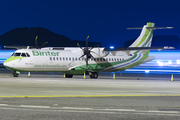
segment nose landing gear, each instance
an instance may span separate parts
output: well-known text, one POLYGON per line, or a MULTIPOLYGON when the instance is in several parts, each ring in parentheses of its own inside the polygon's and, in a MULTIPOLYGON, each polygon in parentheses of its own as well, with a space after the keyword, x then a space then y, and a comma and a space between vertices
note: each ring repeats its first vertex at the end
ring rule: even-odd
POLYGON ((13 75, 12 73, 13 77, 19 77, 19 72, 15 71, 13 71, 13 75))

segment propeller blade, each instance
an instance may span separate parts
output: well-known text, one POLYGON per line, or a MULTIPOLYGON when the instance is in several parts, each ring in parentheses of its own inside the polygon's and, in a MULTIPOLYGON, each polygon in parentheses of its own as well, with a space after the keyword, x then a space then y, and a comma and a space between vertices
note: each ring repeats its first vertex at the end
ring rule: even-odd
POLYGON ((92 50, 94 48, 99 46, 100 45, 96 45, 93 47, 89 49, 92 50))
POLYGON ((88 70, 88 56, 86 54, 86 70, 88 70))
POLYGON ((45 46, 44 45, 48 43, 49 42, 45 42, 41 47, 41 48, 45 46))
POLYGON ((83 49, 79 44, 78 42, 77 45, 78 46, 82 49, 83 49))
POLYGON ((85 56, 85 54, 80 57, 79 58, 79 59, 85 56))
POLYGON ((91 55, 90 53, 90 58, 91 56, 94 60, 95 58, 91 55))
POLYGON ((86 39, 86 48, 88 51, 88 44, 89 34, 86 39))
POLYGON ((36 48, 38 49, 37 39, 38 37, 37 35, 35 39, 36 48))

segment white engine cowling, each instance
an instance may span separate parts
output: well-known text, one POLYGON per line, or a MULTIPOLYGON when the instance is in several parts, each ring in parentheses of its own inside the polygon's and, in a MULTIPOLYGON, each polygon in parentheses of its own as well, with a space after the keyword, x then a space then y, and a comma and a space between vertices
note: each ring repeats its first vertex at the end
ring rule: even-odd
POLYGON ((91 55, 95 58, 100 58, 104 57, 108 55, 108 53, 104 51, 104 48, 93 48, 91 51, 91 55))

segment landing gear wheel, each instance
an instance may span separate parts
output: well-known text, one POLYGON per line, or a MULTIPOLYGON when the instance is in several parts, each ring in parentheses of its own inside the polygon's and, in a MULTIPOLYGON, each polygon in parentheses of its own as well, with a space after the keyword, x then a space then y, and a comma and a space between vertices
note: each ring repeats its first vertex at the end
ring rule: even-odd
POLYGON ((13 77, 19 77, 19 74, 17 73, 15 72, 17 71, 13 71, 13 77))
POLYGON ((65 74, 65 77, 68 78, 72 78, 74 76, 70 74, 65 74))
POLYGON ((97 79, 98 77, 98 73, 96 72, 91 72, 90 77, 90 78, 94 78, 97 79))

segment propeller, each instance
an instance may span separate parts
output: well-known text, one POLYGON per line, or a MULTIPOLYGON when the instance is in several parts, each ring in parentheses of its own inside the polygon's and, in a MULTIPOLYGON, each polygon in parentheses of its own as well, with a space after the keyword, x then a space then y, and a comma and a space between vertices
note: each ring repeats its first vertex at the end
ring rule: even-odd
MULTIPOLYGON (((36 49, 38 49, 37 39, 38 37, 37 35, 35 39, 36 49)), ((40 48, 45 47, 43 46, 49 42, 45 42, 40 48)))
POLYGON ((86 62, 86 70, 88 71, 89 70, 88 65, 88 61, 90 58, 94 58, 95 59, 91 54, 92 51, 91 50, 96 47, 100 45, 93 46, 95 47, 88 48, 88 44, 89 34, 86 39, 86 47, 82 48, 79 44, 78 42, 77 45, 78 46, 83 50, 83 54, 79 59, 85 56, 86 56, 86 60, 85 58, 86 62))
POLYGON ((38 49, 37 39, 38 37, 37 35, 35 39, 36 49, 38 49))

